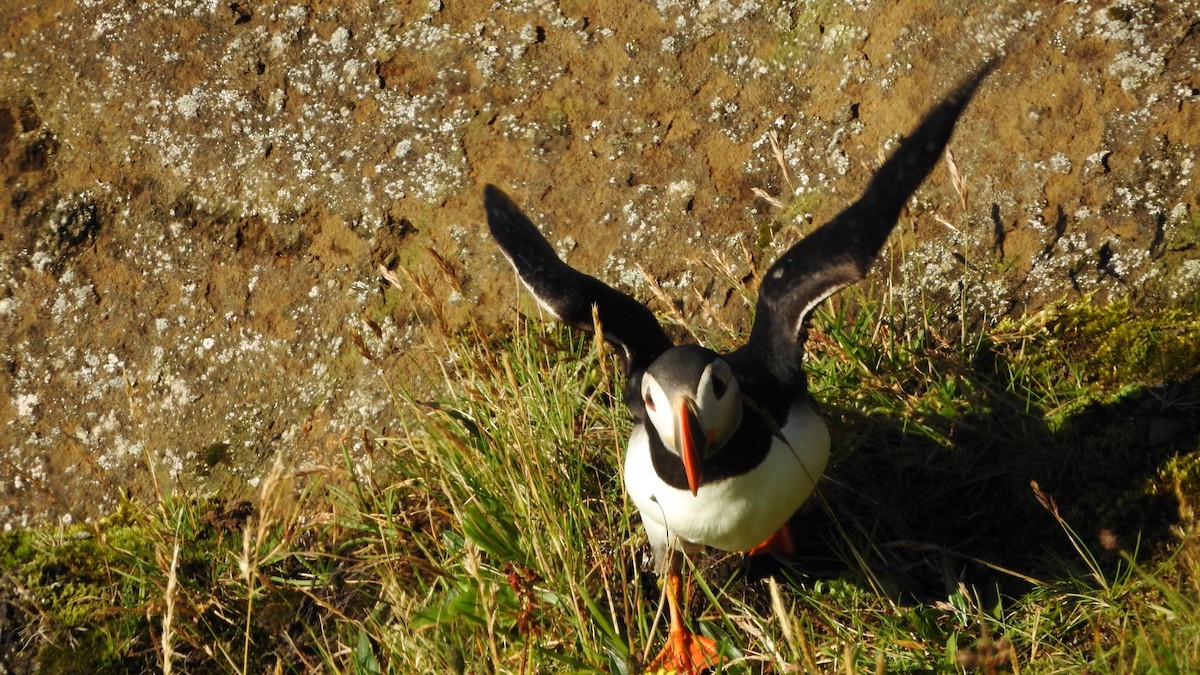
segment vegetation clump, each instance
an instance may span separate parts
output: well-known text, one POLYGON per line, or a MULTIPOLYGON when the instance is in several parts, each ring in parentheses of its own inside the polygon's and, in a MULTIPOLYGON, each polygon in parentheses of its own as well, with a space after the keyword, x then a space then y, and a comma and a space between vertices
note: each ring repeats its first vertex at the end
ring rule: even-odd
MULTIPOLYGON (((739 555, 712 552, 698 557, 688 612, 729 656, 729 672, 1142 672, 1200 667, 1200 554, 1195 513, 1200 472, 1196 318, 1183 312, 1136 313, 1124 304, 1063 306, 1051 314, 952 337, 885 318, 902 314, 861 295, 820 309, 810 333, 809 382, 834 433, 834 461, 815 501, 795 518, 802 553, 795 561, 745 563, 739 555)), ((367 439, 373 472, 349 456, 342 467, 271 472, 254 500, 230 503, 166 494, 153 504, 126 501, 115 514, 98 522, 2 533, 0 542, 0 661, 13 672, 136 672, 644 672, 646 645, 659 645, 664 630, 642 535, 623 496, 619 470, 630 425, 620 397, 619 366, 600 342, 539 322, 518 321, 515 331, 503 337, 474 330, 450 342, 444 397, 429 401, 396 391, 406 427, 367 439)))

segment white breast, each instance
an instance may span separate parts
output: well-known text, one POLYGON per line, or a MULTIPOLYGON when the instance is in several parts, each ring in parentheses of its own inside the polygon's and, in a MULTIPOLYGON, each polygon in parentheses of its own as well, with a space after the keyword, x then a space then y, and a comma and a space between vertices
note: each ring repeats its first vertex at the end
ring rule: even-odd
POLYGON ((631 437, 626 456, 625 473, 626 490, 639 510, 650 540, 656 548, 667 543, 679 549, 698 544, 729 551, 745 551, 761 543, 781 527, 811 494, 826 465, 829 455, 830 440, 826 426, 806 400, 793 405, 782 431, 787 444, 776 438, 763 462, 747 473, 700 487, 696 495, 685 489, 677 489, 664 484, 653 469, 646 430, 639 426, 631 437))

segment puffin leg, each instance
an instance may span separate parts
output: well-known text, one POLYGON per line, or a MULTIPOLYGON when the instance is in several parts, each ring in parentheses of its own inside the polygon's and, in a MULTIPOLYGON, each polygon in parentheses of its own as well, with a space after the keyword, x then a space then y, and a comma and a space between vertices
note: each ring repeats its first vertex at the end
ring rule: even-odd
POLYGON ((680 572, 672 571, 667 573, 667 597, 670 614, 670 628, 667 643, 651 664, 651 668, 661 668, 675 671, 681 675, 697 675, 705 669, 716 665, 720 660, 715 641, 704 636, 690 632, 685 626, 680 607, 682 588, 682 576, 680 572))
POLYGON ((748 551, 748 556, 767 555, 795 556, 795 545, 789 523, 785 522, 782 527, 760 544, 748 551))

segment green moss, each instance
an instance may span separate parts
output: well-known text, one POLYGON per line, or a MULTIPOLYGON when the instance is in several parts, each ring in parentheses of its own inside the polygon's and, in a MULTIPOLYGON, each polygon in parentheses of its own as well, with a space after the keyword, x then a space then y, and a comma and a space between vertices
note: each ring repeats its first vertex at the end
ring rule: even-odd
MULTIPOLYGON (((1123 299, 1099 306, 1089 300, 1055 306, 1029 319, 1001 322, 992 333, 1008 360, 1017 367, 1042 374, 1046 378, 1066 378, 1080 385, 1112 391, 1135 386, 1185 381, 1200 374, 1200 314, 1181 308, 1135 310, 1123 299)), ((1055 383, 1047 379, 1043 386, 1058 388, 1055 383)))
POLYGON ((826 197, 826 193, 821 190, 810 190, 795 196, 787 202, 779 213, 773 220, 760 223, 756 230, 755 247, 760 251, 764 250, 770 246, 774 240, 776 235, 788 225, 804 220, 811 221, 813 214, 826 197))
POLYGON ((838 17, 835 3, 831 0, 817 0, 803 5, 791 26, 780 32, 778 44, 772 52, 772 60, 783 65, 804 61, 808 54, 822 45, 822 38, 828 25, 838 17))
POLYGON ((72 641, 47 642, 38 655, 37 672, 49 675, 81 673, 85 672, 103 675, 144 671, 148 666, 152 668, 157 665, 134 656, 128 645, 123 646, 115 641, 118 637, 103 629, 94 628, 76 633, 72 641))
MULTIPOLYGON (((256 511, 246 504, 170 499, 154 507, 124 501, 114 513, 94 523, 66 528, 47 526, 0 533, 0 559, 8 582, 20 591, 10 603, 18 621, 27 622, 39 637, 34 665, 35 672, 145 672, 158 670, 160 653, 153 641, 159 630, 174 543, 180 544, 176 570, 177 653, 201 664, 213 656, 202 645, 240 645, 249 637, 252 645, 268 645, 283 629, 299 635, 298 611, 305 598, 285 586, 247 588, 236 562, 244 547, 239 533, 256 511), (247 596, 252 594, 263 614, 255 615, 247 633, 247 596), (282 620, 262 621, 273 616, 292 617, 285 627, 282 620), (290 609, 285 613, 265 611, 283 604, 290 609), (204 597, 212 600, 192 605, 190 597, 204 597)), ((283 580, 311 569, 297 570, 292 558, 283 554, 261 564, 271 577, 283 580)), ((274 546, 281 532, 271 527, 264 545, 274 546)), ((256 657, 249 664, 256 673, 267 664, 256 657)), ((263 659, 270 659, 270 649, 256 649, 263 659)))
POLYGON ((1185 517, 1194 518, 1198 505, 1194 500, 1200 496, 1200 453, 1189 453, 1172 456, 1160 470, 1159 475, 1149 486, 1149 490, 1158 493, 1172 493, 1178 500, 1185 517))
POLYGON ((33 545, 33 533, 29 530, 16 530, 7 532, 0 532, 0 569, 13 569, 27 562, 32 558, 35 552, 33 545))
POLYGON ((126 527, 99 531, 100 536, 83 527, 74 527, 62 533, 48 530, 27 530, 22 532, 18 551, 10 557, 14 577, 38 602, 42 611, 52 617, 60 629, 74 629, 86 626, 93 617, 119 603, 117 589, 122 580, 113 571, 120 558, 130 555, 149 555, 149 545, 144 530, 133 532, 126 527))
POLYGON ((1148 383, 1183 380, 1200 373, 1200 317, 1181 310, 1156 310, 1141 314, 1135 313, 1124 299, 1105 306, 1084 302, 1060 308, 1057 314, 1047 325, 1048 330, 1086 380, 1104 384, 1127 383, 1148 383))
POLYGON ((565 137, 570 135, 571 130, 570 127, 570 102, 564 99, 547 104, 541 116, 541 120, 546 130, 556 135, 565 137))
POLYGON ((815 189, 802 192, 788 201, 779 217, 781 223, 792 223, 804 218, 811 219, 812 215, 827 196, 824 190, 815 189))
POLYGON ((230 444, 226 442, 217 442, 211 444, 204 449, 201 454, 205 469, 210 469, 221 463, 226 462, 229 457, 230 444))
POLYGON ((1188 216, 1177 223, 1174 234, 1168 243, 1168 248, 1173 251, 1195 250, 1200 247, 1200 208, 1193 208, 1188 216))

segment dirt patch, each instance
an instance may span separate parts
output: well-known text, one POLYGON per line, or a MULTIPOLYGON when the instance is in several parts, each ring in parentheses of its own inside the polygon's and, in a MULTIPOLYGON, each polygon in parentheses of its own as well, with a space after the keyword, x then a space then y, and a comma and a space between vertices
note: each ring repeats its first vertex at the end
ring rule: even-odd
POLYGON ((1005 48, 1010 55, 967 112, 951 150, 967 189, 966 205, 943 168, 922 189, 893 244, 897 290, 953 308, 941 320, 988 321, 1065 297, 1128 298, 1147 304, 1195 304, 1200 283, 1200 202, 1195 157, 1200 138, 1199 2, 962 3, 946 1, 771 3, 479 3, 214 3, 185 6, 163 0, 146 4, 48 2, 0 7, 0 224, 0 476, 0 523, 95 515, 124 489, 147 493, 153 483, 233 496, 251 488, 279 451, 297 466, 338 462, 342 446, 360 458, 363 427, 385 432, 396 422, 385 382, 421 389, 437 381, 438 333, 466 320, 499 323, 527 304, 481 227, 481 184, 494 181, 515 194, 571 263, 647 298, 640 265, 689 311, 717 311, 744 322, 744 311, 698 260, 713 259, 736 279, 852 200, 881 158, 939 94, 989 55, 1005 48), (379 266, 395 272, 399 288, 380 277, 379 266), (778 165, 769 135, 775 134, 786 173, 778 165))

